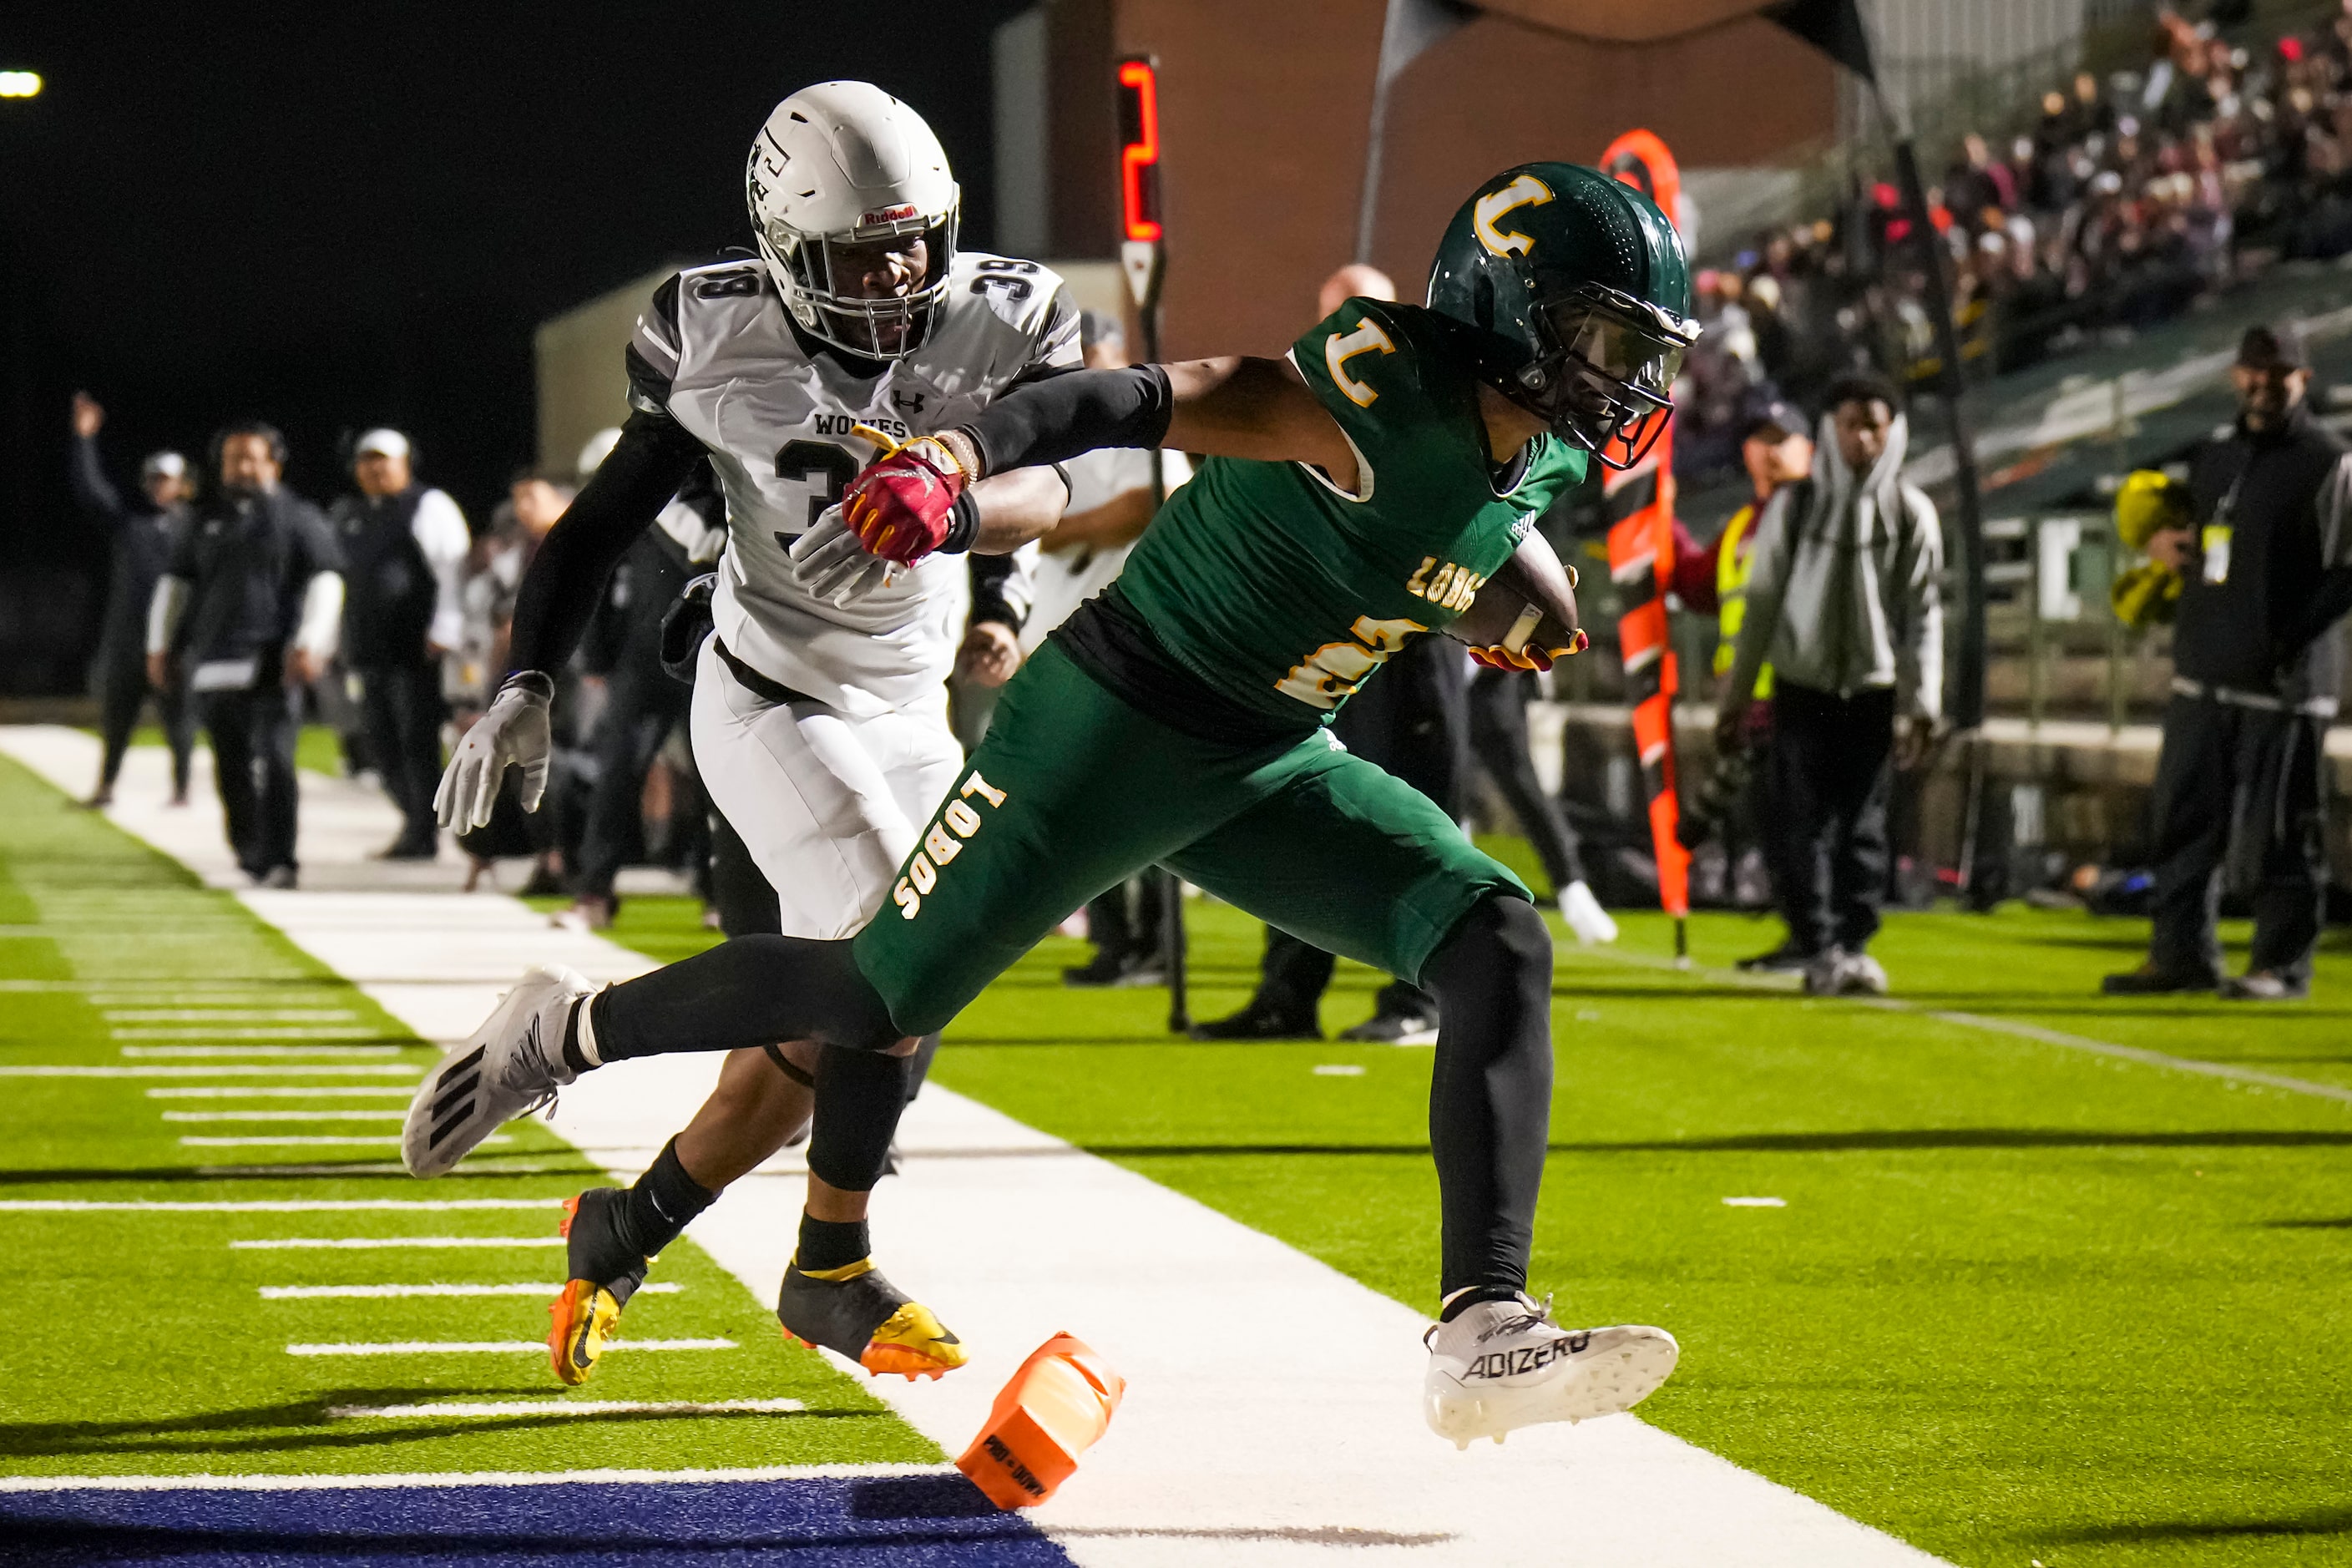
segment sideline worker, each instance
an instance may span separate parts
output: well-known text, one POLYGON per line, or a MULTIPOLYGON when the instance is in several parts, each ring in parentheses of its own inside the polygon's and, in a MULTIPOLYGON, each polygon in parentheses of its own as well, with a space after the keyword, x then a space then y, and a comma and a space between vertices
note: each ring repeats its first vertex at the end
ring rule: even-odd
POLYGON ((1847 375, 1831 385, 1812 475, 1776 494, 1758 521, 1745 617, 1718 712, 1717 744, 1725 752, 1744 747, 1756 680, 1768 658, 1774 668, 1772 742, 1767 765, 1777 856, 1771 877, 1793 948, 1809 956, 1804 986, 1810 994, 1885 993, 1888 979, 1865 947, 1877 931, 1887 871, 1886 815, 1895 770, 1921 762, 1942 709, 1941 533, 1937 510, 1923 491, 1900 480, 1908 432, 1893 386, 1878 376, 1847 375))
POLYGON ((282 436, 268 424, 247 422, 228 427, 213 440, 215 489, 183 536, 150 604, 147 643, 151 682, 165 689, 183 668, 213 749, 227 836, 242 868, 258 884, 284 889, 297 885, 298 804, 294 758, 300 690, 319 678, 335 651, 343 593, 335 540, 317 509, 279 484, 287 452, 282 436))
POLYGON ((358 492, 337 500, 329 517, 346 566, 341 659, 355 681, 369 756, 404 821, 400 836, 380 857, 395 860, 431 860, 438 851, 434 798, 441 769, 442 660, 462 643, 461 582, 471 540, 462 511, 444 491, 421 485, 414 478, 412 443, 400 431, 379 427, 362 435, 353 450, 352 475, 358 492))
MULTIPOLYGON (((152 452, 142 464, 140 495, 127 500, 106 477, 96 442, 106 415, 100 404, 79 392, 72 402, 73 451, 68 478, 78 504, 86 515, 111 530, 111 578, 100 645, 102 760, 99 784, 86 805, 98 809, 111 804, 114 788, 141 707, 149 694, 145 654, 145 620, 151 598, 186 523, 192 487, 184 457, 173 450, 152 452)), ((174 685, 154 689, 155 704, 173 757, 173 805, 186 805, 194 722, 185 687, 174 685)))
POLYGON ((2289 1000, 2307 995, 2325 892, 2323 745, 2341 692, 2341 649, 2334 627, 2352 604, 2352 449, 2308 412, 2309 366, 2294 330, 2255 326, 2245 331, 2231 375, 2241 409, 2233 428, 2199 451, 2189 485, 2197 528, 2161 529, 2147 541, 2149 555, 2182 577, 2173 639, 2174 692, 2165 713, 2153 804, 2155 905, 2149 955, 2137 970, 2105 977, 2103 991, 2122 995, 2215 990, 2231 1000, 2289 1000), (2224 981, 2214 917, 2225 870, 2231 886, 2251 896, 2255 930, 2247 973, 2224 981))

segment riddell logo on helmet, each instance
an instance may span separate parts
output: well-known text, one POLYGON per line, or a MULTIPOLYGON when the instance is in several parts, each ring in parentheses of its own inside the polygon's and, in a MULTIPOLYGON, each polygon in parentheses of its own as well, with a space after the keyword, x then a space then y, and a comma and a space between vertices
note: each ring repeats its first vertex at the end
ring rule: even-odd
POLYGON ((864 214, 860 221, 860 226, 903 221, 919 216, 920 208, 914 204, 905 204, 869 211, 864 214))

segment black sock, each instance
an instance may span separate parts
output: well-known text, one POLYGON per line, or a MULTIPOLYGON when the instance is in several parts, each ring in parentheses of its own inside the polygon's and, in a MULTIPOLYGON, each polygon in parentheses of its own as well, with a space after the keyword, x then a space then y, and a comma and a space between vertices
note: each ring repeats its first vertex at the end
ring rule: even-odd
POLYGON ((568 1012, 560 1052, 565 1063, 576 1073, 590 1071, 592 1067, 577 1043, 583 1008, 593 1005, 597 998, 593 995, 573 1005, 568 1012))
POLYGON ((623 1240, 649 1259, 677 1238, 689 1222, 706 1209, 719 1195, 696 1183, 678 1161, 675 1138, 664 1147, 654 1164, 626 1191, 617 1219, 623 1240))
POLYGON ((868 1257, 871 1249, 867 1222, 862 1219, 849 1222, 826 1222, 803 1214, 793 1264, 804 1273, 836 1269, 848 1267, 868 1257))
POLYGON ((1441 1322, 1450 1322, 1471 1307, 1486 1301, 1516 1301, 1521 1293, 1512 1288, 1498 1286, 1484 1286, 1463 1289, 1442 1307, 1440 1317, 1441 1322))

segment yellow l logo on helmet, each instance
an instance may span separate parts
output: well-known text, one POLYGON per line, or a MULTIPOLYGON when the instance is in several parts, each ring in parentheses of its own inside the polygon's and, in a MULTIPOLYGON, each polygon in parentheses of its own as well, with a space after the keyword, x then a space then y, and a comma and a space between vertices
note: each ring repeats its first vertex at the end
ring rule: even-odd
POLYGON ((1482 245, 1493 255, 1526 254, 1533 249, 1534 238, 1521 231, 1498 231, 1496 221, 1519 206, 1547 203, 1554 199, 1551 189, 1532 174, 1522 173, 1508 184, 1477 199, 1474 208, 1474 227, 1482 245))

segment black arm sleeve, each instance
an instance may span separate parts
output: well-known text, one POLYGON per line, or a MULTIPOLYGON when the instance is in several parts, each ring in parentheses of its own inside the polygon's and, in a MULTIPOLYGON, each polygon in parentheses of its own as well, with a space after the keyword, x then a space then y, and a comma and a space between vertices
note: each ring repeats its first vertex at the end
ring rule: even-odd
POLYGON ((631 415, 615 447, 545 538, 519 587, 511 630, 509 673, 535 670, 552 676, 576 647, 601 599, 613 569, 686 479, 704 450, 699 441, 666 416, 640 411, 631 415))
POLYGON ((995 474, 1017 468, 1056 463, 1101 447, 1158 447, 1167 432, 1173 413, 1172 390, 1166 371, 1157 364, 1121 369, 1073 371, 1018 385, 991 404, 965 428, 979 448, 985 473, 995 474))
POLYGON ((2338 565, 2325 569, 2320 575, 2300 626, 2289 634, 2282 663, 2299 656, 2309 645, 2327 634, 2336 622, 2352 609, 2352 566, 2338 565))
POLYGON ((1011 553, 998 555, 972 554, 969 559, 971 602, 967 625, 995 620, 1018 634, 1024 626, 1030 607, 1025 593, 1017 597, 1011 590, 1020 575, 1017 558, 1011 553))
POLYGON ((95 437, 75 437, 68 468, 69 483, 77 504, 93 519, 119 525, 126 516, 121 494, 104 474, 95 437))

